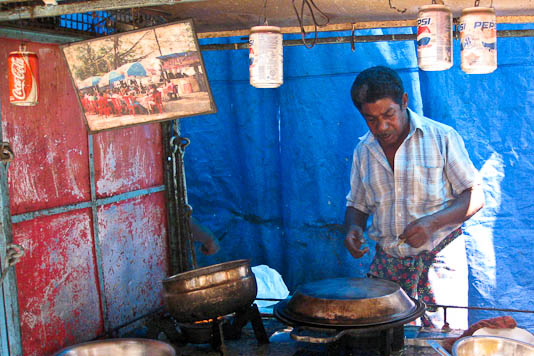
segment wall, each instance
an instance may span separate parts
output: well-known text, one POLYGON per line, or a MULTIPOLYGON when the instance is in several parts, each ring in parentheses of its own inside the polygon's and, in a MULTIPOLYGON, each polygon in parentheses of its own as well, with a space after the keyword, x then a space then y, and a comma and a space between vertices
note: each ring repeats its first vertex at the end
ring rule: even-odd
MULTIPOLYGON (((240 258, 250 258, 253 265, 266 264, 278 270, 292 292, 300 284, 318 279, 340 277, 363 277, 367 271, 373 253, 355 261, 344 248, 342 226, 346 195, 348 191, 351 153, 359 138, 367 129, 363 120, 352 104, 349 93, 351 84, 359 72, 372 65, 388 65, 400 71, 410 98, 409 108, 456 128, 464 138, 467 149, 475 165, 483 173, 487 205, 466 225, 467 249, 469 267, 469 306, 532 310, 534 263, 529 242, 534 238, 532 192, 534 188, 532 158, 534 151, 532 127, 533 78, 531 52, 534 41, 530 38, 498 38, 498 69, 490 75, 467 75, 460 71, 459 45, 455 43, 454 68, 443 72, 423 72, 418 70, 414 42, 381 42, 356 45, 356 52, 351 52, 349 44, 319 45, 309 50, 301 46, 284 48, 284 83, 279 89, 255 89, 248 84, 247 51, 203 52, 207 70, 219 110, 218 114, 181 120, 183 134, 191 139, 186 165, 190 201, 199 219, 212 229, 221 241, 221 254, 207 258, 202 256, 200 263, 204 265, 240 258)), ((528 314, 513 313, 520 326, 534 330, 534 323, 528 314)), ((505 313, 470 311, 469 322, 505 313)))

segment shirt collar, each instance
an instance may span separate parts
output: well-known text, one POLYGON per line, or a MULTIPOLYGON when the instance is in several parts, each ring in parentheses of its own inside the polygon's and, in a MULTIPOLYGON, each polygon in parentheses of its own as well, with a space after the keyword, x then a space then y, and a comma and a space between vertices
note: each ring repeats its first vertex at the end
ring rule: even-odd
MULTIPOLYGON (((411 137, 418 128, 422 135, 423 134, 422 121, 422 117, 407 107, 407 113, 410 124, 410 131, 407 138, 411 137)), ((373 134, 368 130, 363 136, 359 137, 359 140, 366 144, 371 144, 377 142, 377 141, 373 134)))

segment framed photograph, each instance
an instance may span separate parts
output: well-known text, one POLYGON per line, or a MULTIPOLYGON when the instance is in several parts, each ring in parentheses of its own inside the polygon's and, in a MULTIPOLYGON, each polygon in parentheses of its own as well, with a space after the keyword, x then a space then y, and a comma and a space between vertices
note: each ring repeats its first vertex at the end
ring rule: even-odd
POLYGON ((67 63, 79 103, 83 111, 87 129, 91 133, 118 128, 216 112, 216 108, 209 85, 192 20, 187 20, 173 23, 60 46, 67 63))

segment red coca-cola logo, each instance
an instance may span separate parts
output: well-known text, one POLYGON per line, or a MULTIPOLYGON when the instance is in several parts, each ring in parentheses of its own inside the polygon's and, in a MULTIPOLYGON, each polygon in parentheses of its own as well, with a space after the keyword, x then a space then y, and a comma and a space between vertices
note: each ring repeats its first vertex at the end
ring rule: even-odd
POLYGON ((16 99, 21 100, 26 98, 25 87, 25 83, 26 67, 24 59, 20 57, 13 57, 11 64, 11 71, 13 78, 13 83, 12 94, 16 99))

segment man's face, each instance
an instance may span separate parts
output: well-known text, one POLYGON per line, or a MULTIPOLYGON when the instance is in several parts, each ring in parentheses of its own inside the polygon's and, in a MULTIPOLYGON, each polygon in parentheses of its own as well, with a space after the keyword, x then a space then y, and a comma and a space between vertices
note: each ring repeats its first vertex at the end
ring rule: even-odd
POLYGON ((364 118, 371 132, 378 140, 381 146, 385 148, 390 147, 398 147, 407 135, 409 131, 409 124, 406 110, 408 101, 408 95, 404 93, 401 105, 397 104, 390 98, 382 98, 373 103, 364 103, 359 111, 364 118))

